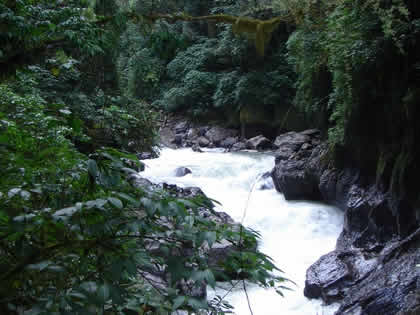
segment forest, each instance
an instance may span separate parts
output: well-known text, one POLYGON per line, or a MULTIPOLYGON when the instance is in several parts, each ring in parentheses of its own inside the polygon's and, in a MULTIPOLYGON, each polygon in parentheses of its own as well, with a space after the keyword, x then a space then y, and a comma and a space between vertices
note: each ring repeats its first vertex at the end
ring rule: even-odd
POLYGON ((322 162, 331 169, 358 169, 362 183, 372 185, 394 201, 398 220, 397 234, 407 236, 419 227, 420 197, 416 181, 420 174, 419 124, 420 78, 420 3, 415 0, 137 0, 0 0, 0 314, 170 314, 178 310, 199 314, 222 314, 230 312, 232 307, 221 295, 209 300, 199 292, 206 285, 214 287, 217 281, 247 281, 266 288, 274 288, 281 295, 293 285, 268 256, 257 249, 259 232, 242 226, 216 222, 202 215, 203 208, 211 212, 216 202, 203 195, 187 196, 175 195, 165 187, 139 187, 133 184, 131 175, 145 169, 137 155, 146 152, 158 155, 160 125, 167 115, 178 115, 197 123, 215 124, 239 130, 245 139, 261 134, 273 140, 280 133, 317 128, 326 147, 322 162), (216 266, 209 261, 212 245, 226 240, 237 250, 216 266), (157 268, 163 270, 168 282, 163 286, 155 283, 150 274, 157 268))

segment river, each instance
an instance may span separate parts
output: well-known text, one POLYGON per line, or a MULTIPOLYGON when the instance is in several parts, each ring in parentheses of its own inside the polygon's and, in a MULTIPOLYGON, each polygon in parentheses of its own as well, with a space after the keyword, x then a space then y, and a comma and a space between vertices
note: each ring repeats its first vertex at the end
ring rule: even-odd
MULTIPOLYGON (((145 161, 146 169, 140 175, 156 183, 165 182, 183 187, 194 186, 200 187, 207 196, 220 202, 216 209, 226 212, 235 220, 260 232, 262 236, 259 248, 263 252, 273 258, 277 266, 284 271, 284 276, 294 281, 297 285, 291 285, 292 291, 284 291, 284 299, 273 291, 252 286, 248 288, 249 299, 254 315, 332 315, 338 307, 336 305, 324 306, 320 300, 310 300, 304 297, 303 292, 306 269, 322 255, 334 249, 335 243, 343 226, 343 213, 337 208, 320 203, 301 201, 286 201, 283 195, 275 191, 270 178, 264 179, 260 176, 274 167, 274 155, 252 152, 225 153, 217 148, 202 153, 194 152, 190 149, 174 149, 163 148, 159 158, 145 161), (175 169, 181 166, 187 167, 193 172, 183 177, 175 177, 175 169), (264 185, 267 189, 261 190, 264 185)), ((235 308, 235 314, 242 315, 250 314, 245 294, 242 290, 237 289, 228 295, 227 299, 235 308)), ((216 294, 223 295, 221 287, 216 294)), ((210 291, 209 296, 215 293, 210 291)))

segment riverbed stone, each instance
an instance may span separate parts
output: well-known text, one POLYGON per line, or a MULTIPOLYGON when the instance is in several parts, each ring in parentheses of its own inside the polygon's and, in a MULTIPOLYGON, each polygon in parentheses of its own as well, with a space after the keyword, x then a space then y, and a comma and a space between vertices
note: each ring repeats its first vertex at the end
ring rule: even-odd
POLYGON ((231 152, 235 152, 239 151, 244 150, 246 149, 246 145, 245 142, 241 142, 243 141, 239 142, 238 142, 233 145, 230 149, 231 152))
MULTIPOLYGON (((314 135, 312 132, 308 135, 305 131, 298 133, 300 132, 293 132, 293 131, 278 136, 273 143, 274 147, 278 148, 285 147, 283 146, 288 147, 293 151, 297 151, 305 142, 309 142, 311 140, 311 136, 309 135, 314 135)), ((315 133, 316 136, 318 134, 316 133, 315 133)))
POLYGON ((175 129, 175 133, 178 134, 182 134, 186 132, 187 132, 189 125, 190 124, 186 121, 182 121, 178 123, 177 123, 174 129, 175 129))
POLYGON ((210 141, 205 137, 202 136, 198 138, 197 141, 198 145, 201 147, 208 147, 210 145, 210 141))
POLYGON ((220 146, 224 148, 230 148, 235 144, 238 142, 238 137, 229 137, 221 141, 220 146))
POLYGON ((234 137, 238 135, 238 131, 234 129, 230 129, 224 128, 217 126, 211 128, 205 133, 205 137, 216 146, 220 145, 221 141, 229 137, 234 137))
POLYGON ((185 167, 178 167, 175 171, 175 176, 178 177, 182 177, 188 175, 186 174, 191 174, 192 172, 189 168, 185 167))
POLYGON ((246 145, 247 149, 256 150, 263 150, 271 148, 272 144, 270 140, 262 135, 258 135, 258 136, 251 138, 246 141, 246 145))

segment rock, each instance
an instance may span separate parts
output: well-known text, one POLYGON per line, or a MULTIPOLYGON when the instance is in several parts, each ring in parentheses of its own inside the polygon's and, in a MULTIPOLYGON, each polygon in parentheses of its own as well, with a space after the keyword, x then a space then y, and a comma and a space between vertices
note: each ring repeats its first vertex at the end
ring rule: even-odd
POLYGON ((138 161, 134 161, 130 159, 125 158, 121 158, 121 160, 124 164, 125 165, 129 168, 130 168, 135 171, 138 172, 144 171, 145 166, 142 162, 138 161))
POLYGON ((205 133, 205 137, 216 146, 220 145, 221 141, 229 137, 234 137, 238 135, 238 131, 233 129, 228 129, 216 126, 211 128, 205 133))
POLYGON ((180 134, 176 134, 173 140, 172 139, 172 143, 176 144, 177 146, 181 146, 182 144, 184 135, 180 134))
POLYGON ((332 303, 339 299, 344 297, 344 292, 341 290, 345 281, 352 281, 352 274, 345 262, 341 259, 340 254, 343 254, 335 251, 321 257, 320 259, 307 270, 304 292, 304 295, 309 298, 321 298, 328 304, 332 303))
POLYGON ((258 182, 258 186, 257 187, 258 190, 265 190, 274 189, 274 183, 271 177, 271 173, 269 172, 267 172, 263 174, 258 182))
POLYGON ((206 133, 210 128, 211 127, 206 126, 205 127, 201 127, 197 129, 197 135, 201 137, 202 136, 204 137, 206 133))
POLYGON ((186 135, 186 136, 188 140, 192 140, 196 139, 199 135, 198 129, 194 128, 190 128, 192 129, 189 129, 186 135))
MULTIPOLYGON (((309 151, 316 145, 320 144, 319 137, 319 131, 315 129, 311 129, 299 133, 297 132, 289 132, 278 136, 275 140, 273 146, 277 148, 275 154, 275 158, 276 164, 283 160, 286 160, 290 158, 301 149, 304 151, 309 151)), ((310 155, 312 152, 307 152, 306 155, 310 155)))
POLYGON ((317 177, 306 171, 305 165, 305 161, 292 159, 294 160, 282 160, 277 163, 273 170, 272 175, 273 181, 276 189, 284 194, 286 200, 322 200, 322 196, 319 190, 317 177))
POLYGON ((206 138, 202 136, 198 138, 197 141, 199 146, 202 147, 206 147, 210 145, 210 141, 206 138))
POLYGON ((196 143, 192 145, 192 149, 194 152, 198 152, 202 153, 204 151, 202 151, 197 143, 196 143))
POLYGON ((236 137, 229 137, 221 141, 220 146, 224 148, 230 148, 235 144, 238 142, 238 138, 236 137))
POLYGON ((337 314, 408 314, 412 313, 419 308, 420 302, 419 294, 420 290, 420 268, 416 267, 420 259, 420 252, 419 248, 420 240, 420 229, 417 229, 415 232, 402 241, 394 242, 383 250, 375 266, 355 283, 347 289, 347 293, 343 300, 337 314))
POLYGON ((231 152, 234 152, 244 150, 246 149, 246 144, 243 142, 238 142, 234 144, 230 149, 231 152))
POLYGON ((272 144, 271 141, 262 135, 259 135, 257 136, 247 140, 246 143, 246 145, 247 149, 258 150, 262 150, 271 148, 272 144))
POLYGON ((182 177, 188 174, 191 174, 192 172, 189 168, 183 167, 178 167, 175 171, 175 176, 178 177, 182 177))
POLYGON ((304 143, 301 147, 302 150, 307 150, 311 148, 311 144, 309 143, 304 143))
POLYGON ((316 130, 308 130, 300 133, 289 133, 277 137, 276 144, 279 148, 276 152, 275 166, 271 174, 277 190, 282 191, 287 199, 298 199, 323 200, 339 207, 345 212, 343 230, 338 239, 336 249, 332 252, 323 256, 308 269, 304 292, 307 297, 320 298, 326 303, 340 302, 341 306, 336 314, 410 314, 418 310, 420 303, 420 268, 415 267, 420 261, 420 229, 416 230, 419 225, 415 210, 404 200, 396 200, 392 193, 381 191, 374 179, 362 175, 359 170, 348 167, 340 169, 332 167, 327 155, 328 144, 320 143, 319 134, 316 130))
POLYGON ((186 133, 188 129, 188 122, 186 121, 182 121, 177 124, 176 123, 174 130, 175 128, 175 133, 177 134, 186 133))
POLYGON ((307 130, 301 131, 300 133, 301 135, 314 136, 318 136, 320 135, 320 131, 317 129, 309 129, 307 130))
POLYGON ((157 158, 158 156, 159 155, 154 152, 140 152, 142 153, 138 153, 137 156, 139 160, 144 160, 157 158))
POLYGON ((303 143, 311 141, 311 137, 303 131, 303 132, 299 133, 295 132, 290 132, 280 135, 275 139, 274 143, 274 147, 279 148, 283 147, 287 147, 291 150, 293 151, 297 151, 303 144, 303 143))

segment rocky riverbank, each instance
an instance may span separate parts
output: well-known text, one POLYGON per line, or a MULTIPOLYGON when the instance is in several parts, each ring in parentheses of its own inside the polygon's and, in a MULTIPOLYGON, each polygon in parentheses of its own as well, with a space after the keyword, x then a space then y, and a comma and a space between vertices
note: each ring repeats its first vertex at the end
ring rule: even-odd
POLYGON ((363 177, 358 170, 349 168, 343 169, 334 168, 328 157, 327 145, 320 140, 319 133, 312 131, 297 133, 293 132, 278 136, 275 142, 279 147, 276 153, 276 164, 272 172, 272 176, 276 189, 284 194, 286 199, 321 200, 339 207, 345 212, 344 227, 334 251, 322 257, 308 269, 304 294, 310 298, 321 298, 327 304, 337 302, 341 305, 336 314, 420 314, 420 270, 417 266, 420 262, 420 232, 417 211, 401 200, 397 199, 389 193, 381 191, 380 185, 369 178, 363 177))
POLYGON ((241 138, 238 130, 214 125, 196 124, 179 117, 170 117, 162 122, 160 130, 161 141, 163 145, 173 148, 191 147, 194 151, 199 151, 204 148, 216 148, 214 147, 224 148, 228 151, 238 151, 248 149, 261 151, 271 149, 273 148, 271 141, 262 135, 259 135, 249 139, 241 138))
POLYGON ((275 152, 275 166, 271 174, 276 188, 280 192, 289 200, 319 200, 335 205, 344 211, 345 217, 343 230, 338 240, 334 251, 323 256, 308 269, 304 293, 309 298, 320 298, 327 304, 338 302, 340 307, 336 314, 394 314, 403 315, 420 314, 420 270, 417 266, 420 262, 420 211, 412 207, 406 202, 381 189, 381 185, 371 178, 363 176, 358 169, 348 168, 341 169, 334 166, 330 159, 327 144, 321 140, 320 132, 314 129, 301 132, 290 132, 279 135, 273 142, 261 135, 250 139, 241 139, 237 130, 224 128, 217 126, 198 126, 181 119, 172 119, 162 129, 163 143, 172 147, 191 147, 198 152, 203 148, 222 147, 229 151, 236 151, 247 149, 275 152))

